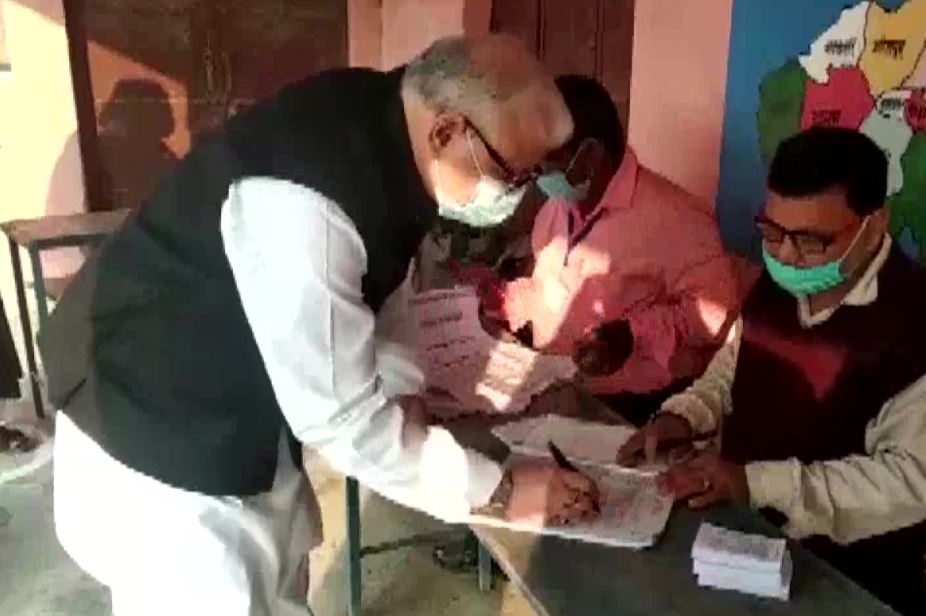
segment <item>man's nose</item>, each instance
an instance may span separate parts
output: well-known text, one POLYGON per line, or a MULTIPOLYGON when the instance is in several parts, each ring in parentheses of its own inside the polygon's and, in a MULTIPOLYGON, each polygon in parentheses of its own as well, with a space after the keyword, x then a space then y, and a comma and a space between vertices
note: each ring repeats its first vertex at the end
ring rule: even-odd
POLYGON ((785 236, 779 247, 777 257, 779 261, 788 265, 797 265, 802 260, 802 255, 797 245, 791 236, 785 236))

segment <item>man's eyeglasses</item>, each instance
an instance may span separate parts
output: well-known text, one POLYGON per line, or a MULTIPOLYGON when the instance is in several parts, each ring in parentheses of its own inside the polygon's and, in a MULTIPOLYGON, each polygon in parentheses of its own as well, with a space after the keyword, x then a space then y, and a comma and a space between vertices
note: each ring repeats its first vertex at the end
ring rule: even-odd
POLYGON ((481 141, 493 163, 502 171, 505 177, 501 178, 505 183, 514 188, 519 188, 535 180, 541 173, 539 166, 529 170, 517 171, 511 167, 504 158, 489 142, 483 135, 479 129, 470 121, 466 120, 467 126, 477 137, 481 141))
POLYGON ((755 218, 755 225, 761 236, 763 241, 772 246, 779 246, 783 244, 786 238, 790 238, 797 251, 802 255, 819 255, 825 253, 833 243, 835 243, 841 234, 850 229, 852 225, 849 225, 833 234, 823 234, 810 231, 797 230, 793 231, 785 228, 764 216, 760 215, 755 218))

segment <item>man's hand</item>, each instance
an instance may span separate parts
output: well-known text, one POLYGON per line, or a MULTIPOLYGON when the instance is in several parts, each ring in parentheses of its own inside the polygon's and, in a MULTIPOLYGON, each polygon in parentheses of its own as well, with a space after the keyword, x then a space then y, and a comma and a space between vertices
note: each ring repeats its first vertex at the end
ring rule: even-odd
POLYGON ((689 506, 695 509, 700 509, 714 504, 729 502, 740 504, 748 504, 750 495, 744 466, 722 460, 716 453, 705 453, 671 468, 659 477, 659 488, 661 493, 674 496, 675 500, 687 500, 689 506))
POLYGON ((577 344, 573 352, 573 360, 583 373, 590 376, 605 376, 618 372, 630 356, 634 347, 633 333, 628 322, 624 320, 616 320, 589 329, 577 344))
POLYGON ((691 424, 682 416, 667 412, 661 412, 656 415, 655 419, 639 430, 625 442, 619 451, 617 457, 617 463, 626 466, 635 466, 642 462, 653 464, 658 453, 667 453, 670 460, 679 460, 691 454, 693 447, 691 441, 694 434, 691 424))
POLYGON ((528 524, 539 528, 551 525, 567 525, 592 517, 598 505, 598 494, 597 487, 593 481, 584 475, 564 470, 551 464, 538 462, 516 464, 510 469, 511 491, 506 510, 506 516, 509 521, 528 524))

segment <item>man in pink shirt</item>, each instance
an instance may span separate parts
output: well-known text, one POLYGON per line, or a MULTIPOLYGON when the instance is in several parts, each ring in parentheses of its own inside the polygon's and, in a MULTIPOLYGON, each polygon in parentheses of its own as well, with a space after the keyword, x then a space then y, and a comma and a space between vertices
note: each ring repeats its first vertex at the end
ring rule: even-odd
POLYGON ((730 260, 723 250, 711 206, 639 163, 632 149, 626 147, 618 115, 607 91, 593 78, 565 75, 556 81, 572 113, 575 128, 572 140, 550 158, 548 171, 538 179, 538 186, 549 198, 537 216, 531 236, 535 263, 530 276, 502 284, 497 314, 514 332, 530 329, 534 347, 558 354, 572 355, 586 376, 591 392, 603 396, 622 394, 617 402, 622 413, 642 399, 647 412, 659 407, 656 395, 700 374, 721 342, 735 310, 737 292, 730 260))

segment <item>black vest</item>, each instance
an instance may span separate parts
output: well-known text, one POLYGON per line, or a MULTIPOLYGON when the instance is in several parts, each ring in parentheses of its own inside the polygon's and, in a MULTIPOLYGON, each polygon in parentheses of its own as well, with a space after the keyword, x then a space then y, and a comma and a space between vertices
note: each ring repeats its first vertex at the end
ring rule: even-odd
MULTIPOLYGON (((80 272, 39 336, 49 382, 49 397, 112 456, 132 468, 174 486, 214 495, 247 495, 269 490, 276 470, 278 443, 284 420, 247 320, 225 255, 220 230, 221 209, 232 183, 247 176, 281 179, 312 188, 336 202, 354 223, 365 245, 369 262, 363 284, 364 300, 375 313, 405 277, 409 263, 436 216, 436 207, 424 188, 414 162, 400 95, 401 70, 386 74, 366 70, 348 69, 324 73, 296 84, 229 121, 222 132, 200 141, 161 183, 133 217, 80 272)), ((265 204, 267 217, 274 217, 272 204, 265 204)), ((299 276, 298 263, 288 275, 299 276)))
POLYGON ((743 329, 732 393, 733 413, 723 421, 723 457, 740 463, 756 460, 780 460, 794 457, 806 463, 864 453, 866 425, 876 417, 885 403, 926 373, 926 273, 895 248, 878 274, 878 300, 867 306, 843 306, 827 321, 810 329, 802 327, 797 317, 795 299, 781 289, 765 274, 747 299, 743 309, 743 329))
MULTIPOLYGON (((776 286, 766 273, 748 298, 743 308, 743 331, 732 393, 733 413, 724 419, 722 450, 724 458, 741 463, 795 457, 805 463, 865 454, 865 434, 868 423, 877 416, 886 402, 926 374, 926 273, 895 248, 878 275, 878 300, 869 306, 843 306, 822 325, 804 330, 797 319, 795 300, 776 286)), ((911 612, 909 607, 923 600, 923 558, 926 553, 926 521, 842 547, 820 536, 803 543, 897 609, 907 613, 921 613, 922 604, 911 612)), ((780 514, 772 513, 771 517, 780 522, 780 514)))

